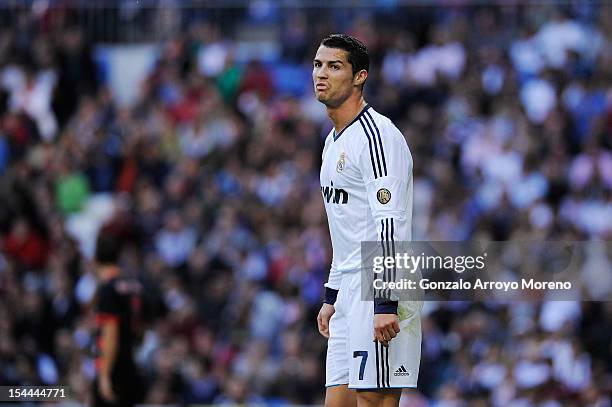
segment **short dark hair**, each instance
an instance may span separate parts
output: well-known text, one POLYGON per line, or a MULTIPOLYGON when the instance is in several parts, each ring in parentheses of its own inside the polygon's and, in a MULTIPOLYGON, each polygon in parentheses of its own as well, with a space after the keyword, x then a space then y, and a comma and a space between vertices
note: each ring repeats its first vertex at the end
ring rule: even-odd
POLYGON ((321 45, 331 48, 335 48, 344 50, 348 52, 348 61, 352 66, 353 75, 362 70, 369 71, 369 56, 367 48, 362 42, 354 37, 344 34, 330 34, 321 41, 321 45))
POLYGON ((95 253, 95 259, 98 264, 103 265, 110 265, 117 264, 119 257, 121 249, 119 239, 118 237, 108 233, 102 232, 97 237, 95 253))

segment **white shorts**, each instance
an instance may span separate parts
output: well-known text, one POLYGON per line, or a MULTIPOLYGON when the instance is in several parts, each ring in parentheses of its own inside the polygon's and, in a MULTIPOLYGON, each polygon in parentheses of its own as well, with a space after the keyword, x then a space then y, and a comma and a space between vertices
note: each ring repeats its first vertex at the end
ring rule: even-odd
POLYGON ((416 388, 419 370, 421 349, 421 328, 420 313, 422 302, 400 302, 398 309, 400 320, 400 333, 385 347, 377 342, 373 342, 373 328, 374 306, 373 301, 362 301, 361 296, 361 272, 343 273, 341 285, 335 305, 335 312, 330 321, 326 366, 326 387, 344 384, 348 384, 350 389, 407 388, 416 388))

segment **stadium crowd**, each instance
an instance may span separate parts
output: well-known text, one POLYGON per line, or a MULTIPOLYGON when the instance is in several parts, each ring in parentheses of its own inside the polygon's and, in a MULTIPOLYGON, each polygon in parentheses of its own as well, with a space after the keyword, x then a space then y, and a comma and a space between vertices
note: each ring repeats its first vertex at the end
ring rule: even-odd
MULTIPOLYGON (((92 40, 65 15, 28 10, 15 11, 11 27, 0 29, 0 384, 68 384, 75 402, 86 403, 94 370, 92 354, 94 324, 90 307, 96 286, 91 259, 92 245, 99 230, 115 234, 124 244, 121 265, 125 273, 139 278, 146 287, 148 328, 136 355, 147 385, 146 403, 278 403, 315 404, 323 401, 325 341, 317 332, 315 318, 320 305, 331 254, 318 177, 323 140, 331 125, 310 91, 298 96, 279 93, 266 63, 235 64, 232 58, 233 41, 215 21, 195 22, 163 44, 155 66, 139 86, 138 100, 131 106, 119 106, 95 68, 92 40), (197 55, 200 48, 216 50, 218 70, 209 68, 197 55)), ((585 3, 576 7, 534 6, 360 9, 349 19, 329 12, 329 18, 318 18, 315 10, 281 9, 282 63, 298 64, 307 72, 320 38, 332 31, 346 31, 366 41, 373 66, 366 88, 367 101, 396 123, 408 141, 414 160, 414 237, 419 240, 611 240, 612 228, 612 25, 607 23, 612 11, 608 3, 585 3)), ((401 405, 445 407, 464 406, 609 406, 612 392, 612 303, 577 301, 562 302, 426 302, 423 312, 423 352, 418 391, 407 392, 401 405)), ((594 250, 585 267, 612 270, 609 251, 594 250)), ((589 288, 591 298, 605 292, 606 281, 589 288)))

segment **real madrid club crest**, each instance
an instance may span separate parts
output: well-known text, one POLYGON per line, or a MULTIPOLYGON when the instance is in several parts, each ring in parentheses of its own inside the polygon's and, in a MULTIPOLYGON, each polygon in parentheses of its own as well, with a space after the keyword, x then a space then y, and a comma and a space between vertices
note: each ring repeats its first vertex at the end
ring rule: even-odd
POLYGON ((382 204, 386 204, 390 201, 391 197, 391 194, 389 190, 385 188, 382 188, 377 191, 377 197, 378 201, 382 204))
POLYGON ((346 163, 346 154, 343 152, 342 152, 337 163, 336 170, 339 174, 340 173, 344 170, 346 163))

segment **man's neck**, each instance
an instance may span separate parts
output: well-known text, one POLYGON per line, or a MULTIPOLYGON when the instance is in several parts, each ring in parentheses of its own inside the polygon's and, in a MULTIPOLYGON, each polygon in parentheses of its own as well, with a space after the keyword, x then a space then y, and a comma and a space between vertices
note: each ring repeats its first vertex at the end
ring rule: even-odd
POLYGON ((119 270, 118 266, 114 265, 106 265, 104 266, 99 266, 99 276, 100 280, 105 282, 119 276, 119 270))
POLYGON ((361 94, 353 96, 348 99, 337 108, 333 108, 327 107, 327 113, 334 127, 336 134, 339 134, 361 111, 366 106, 366 102, 361 94))

